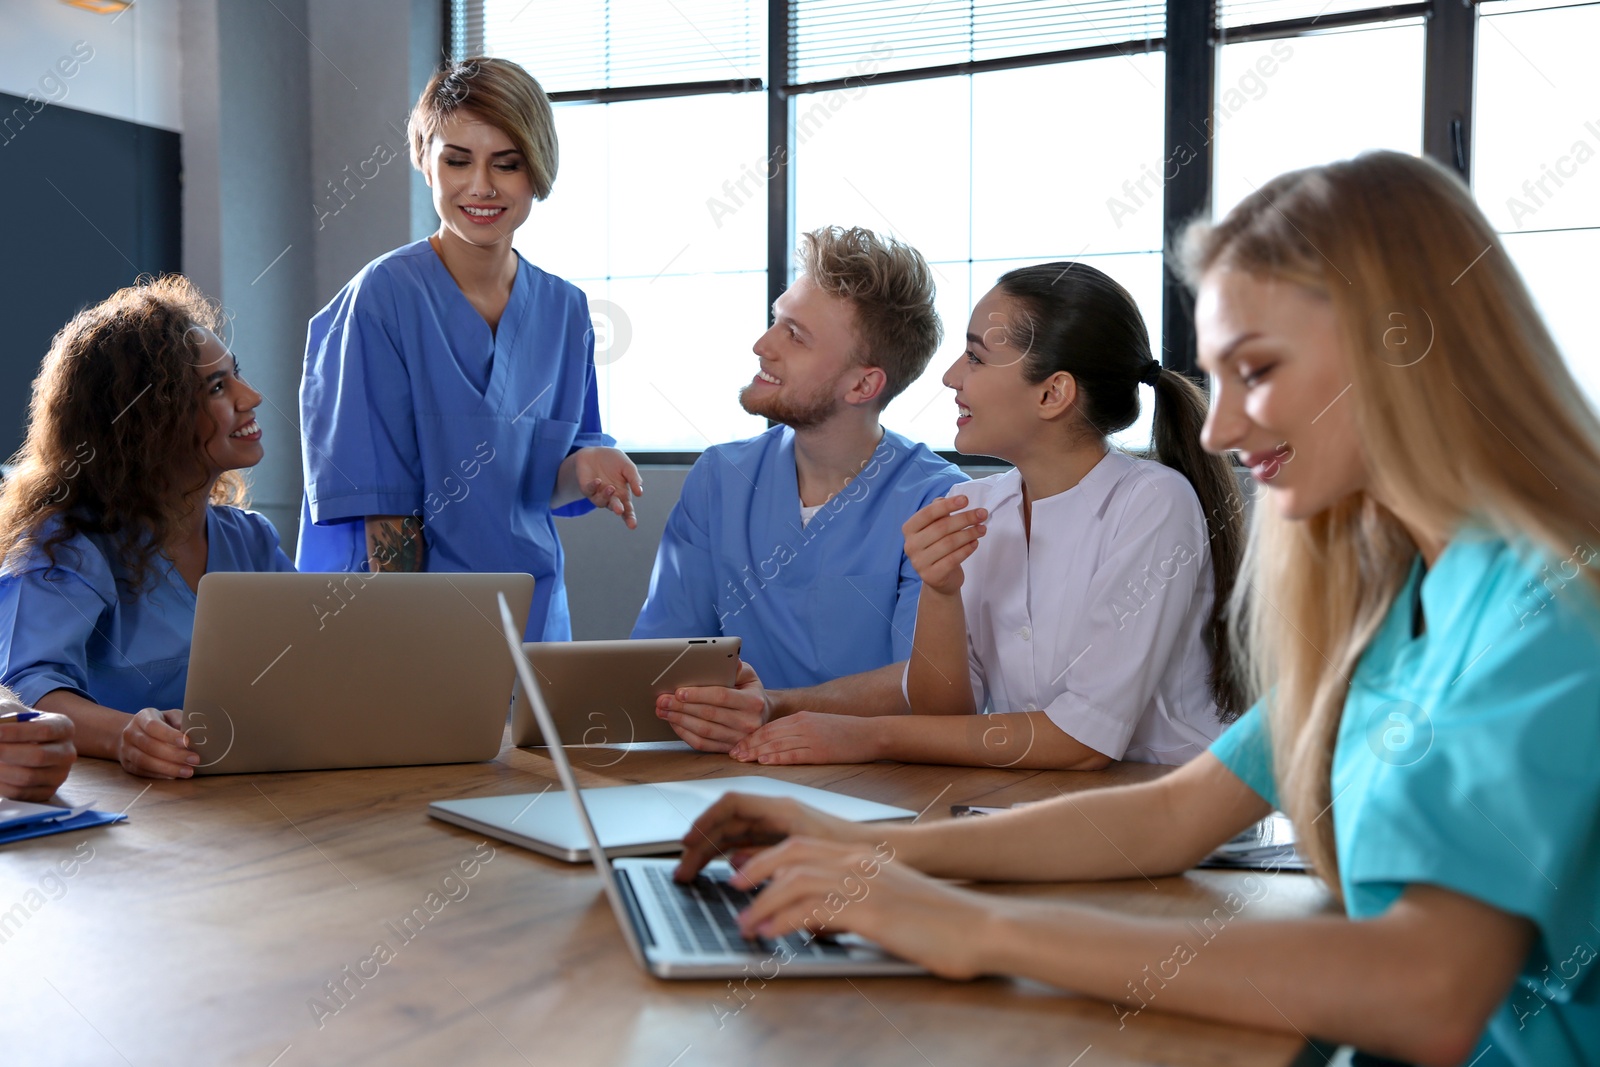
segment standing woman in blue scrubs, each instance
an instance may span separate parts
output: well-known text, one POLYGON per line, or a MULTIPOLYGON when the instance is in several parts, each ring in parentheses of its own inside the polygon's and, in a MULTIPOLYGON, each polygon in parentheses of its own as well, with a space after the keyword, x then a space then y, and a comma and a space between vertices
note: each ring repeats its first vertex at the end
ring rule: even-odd
POLYGON ((520 65, 479 57, 450 66, 433 76, 412 113, 409 129, 412 162, 426 177, 441 224, 435 235, 383 255, 366 266, 310 323, 300 402, 304 435, 305 493, 298 551, 299 567, 308 571, 528 572, 538 580, 527 633, 530 640, 570 640, 562 551, 551 515, 574 516, 601 505, 635 526, 631 496, 644 492, 637 469, 601 430, 593 358, 593 332, 584 293, 522 259, 512 246, 513 235, 552 188, 559 159, 551 106, 537 83, 520 65))
POLYGON ((1279 176, 1186 241, 1196 303, 1199 360, 1213 382, 1205 447, 1238 455, 1261 485, 1235 618, 1261 700, 1201 756, 1156 782, 1084 792, 988 818, 903 827, 848 825, 784 801, 726 797, 686 837, 685 875, 721 850, 786 840, 743 865, 744 884, 768 884, 743 919, 747 931, 782 935, 825 906, 830 928, 856 931, 944 975, 1017 974, 1106 999, 1120 1029, 1159 1024, 1144 1013, 1174 1012, 1344 1043, 1376 1055, 1427 1065, 1570 1067, 1600 1063, 1600 509, 1600 428, 1496 233, 1455 175, 1414 157, 1384 152, 1279 176), (1345 914, 1282 918, 1269 873, 1244 877, 1203 922, 1113 915, 1083 907, 972 892, 929 877, 1058 882, 1178 874, 1278 805, 1292 816, 1299 843, 1345 914))
POLYGON ((263 398, 240 377, 239 363, 218 337, 224 323, 218 309, 182 277, 172 276, 127 289, 80 313, 58 333, 34 384, 28 435, 0 500, 0 679, 24 704, 71 718, 78 754, 116 760, 129 772, 152 777, 188 777, 200 757, 187 749, 181 719, 199 580, 212 571, 293 571, 269 520, 242 508, 246 494, 240 471, 257 465, 264 455, 255 410, 263 398))

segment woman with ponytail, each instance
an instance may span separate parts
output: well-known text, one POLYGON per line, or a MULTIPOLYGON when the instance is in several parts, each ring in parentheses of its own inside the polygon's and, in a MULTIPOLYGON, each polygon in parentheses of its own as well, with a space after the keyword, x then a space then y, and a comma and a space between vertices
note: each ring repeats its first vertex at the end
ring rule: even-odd
POLYGON ((906 552, 924 581, 904 687, 911 715, 868 717, 800 713, 770 722, 732 749, 735 758, 773 764, 896 760, 971 765, 1097 770, 1115 759, 1178 765, 1198 755, 1246 705, 1231 670, 1222 611, 1232 590, 1242 541, 1241 497, 1227 462, 1199 447, 1206 399, 1194 382, 1154 360, 1144 322, 1132 297, 1107 275, 1083 263, 1049 263, 1011 271, 975 306, 962 355, 943 377, 958 406, 956 448, 964 453, 996 456, 1016 465, 1012 471, 958 486, 905 523, 906 552), (1107 438, 1137 421, 1142 387, 1154 389, 1154 458, 1144 459, 1116 450, 1107 438))
POLYGON ((1238 614, 1244 659, 1263 697, 1202 756, 1155 782, 1079 793, 991 818, 889 828, 845 823, 790 803, 730 795, 707 812, 686 837, 682 878, 724 849, 741 858, 736 885, 768 884, 740 921, 752 935, 785 935, 889 846, 869 895, 831 914, 829 933, 850 929, 947 977, 1014 973, 1104 999, 1125 1028, 1147 1007, 1355 1046, 1353 1062, 1500 1067, 1575 1067, 1600 1063, 1600 567, 1600 423, 1573 380, 1497 234, 1454 174, 1417 158, 1382 151, 1281 176, 1245 199, 1219 224, 1190 230, 1184 255, 1195 283, 1200 362, 1212 377, 1212 408, 1202 436, 1211 451, 1238 454, 1268 491, 1254 511, 1238 614), (1052 881, 1177 875, 1277 805, 1291 814, 1301 846, 1345 915, 1275 918, 1272 905, 1215 935, 1181 919, 1123 918, 1078 907, 974 893, 934 878, 1052 881))

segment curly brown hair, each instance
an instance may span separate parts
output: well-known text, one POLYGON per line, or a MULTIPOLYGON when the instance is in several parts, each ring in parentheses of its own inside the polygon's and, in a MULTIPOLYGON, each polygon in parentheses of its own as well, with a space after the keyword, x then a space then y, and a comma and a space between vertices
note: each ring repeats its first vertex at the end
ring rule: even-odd
MULTIPOLYGON (((54 566, 58 547, 78 534, 101 533, 115 538, 131 592, 144 587, 152 560, 188 517, 189 500, 208 481, 203 442, 195 424, 202 397, 196 373, 197 327, 219 335, 225 326, 221 308, 181 275, 139 279, 138 283, 77 314, 58 332, 34 382, 26 442, 13 458, 14 470, 0 491, 0 559, 13 563, 36 549, 54 566)), ((229 470, 218 479, 209 496, 212 504, 245 504, 247 487, 240 473, 229 470)))

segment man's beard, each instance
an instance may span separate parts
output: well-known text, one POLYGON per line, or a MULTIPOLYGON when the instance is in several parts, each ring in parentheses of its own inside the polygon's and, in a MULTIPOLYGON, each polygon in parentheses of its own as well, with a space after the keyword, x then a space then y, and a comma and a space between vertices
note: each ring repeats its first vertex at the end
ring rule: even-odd
POLYGON ((839 403, 833 392, 836 382, 830 382, 808 397, 800 400, 786 399, 777 394, 764 398, 754 398, 750 394, 754 387, 749 385, 742 388, 739 395, 740 405, 750 414, 767 418, 796 430, 808 429, 822 424, 837 411, 839 403))

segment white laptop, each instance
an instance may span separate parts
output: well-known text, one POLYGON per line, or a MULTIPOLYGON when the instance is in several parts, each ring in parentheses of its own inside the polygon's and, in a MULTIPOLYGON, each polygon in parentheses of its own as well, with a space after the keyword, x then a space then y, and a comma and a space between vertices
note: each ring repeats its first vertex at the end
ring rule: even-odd
MULTIPOLYGON (((914 811, 762 775, 751 775, 585 789, 582 800, 608 858, 681 852, 682 840, 695 819, 726 793, 736 792, 794 799, 826 813, 849 821, 866 822, 915 818, 914 811)), ((527 793, 435 801, 428 808, 431 816, 567 862, 589 862, 588 842, 573 807, 554 794, 527 793)))
POLYGON ((501 749, 515 672, 501 651, 496 602, 509 602, 524 620, 532 602, 534 577, 516 573, 276 573, 214 572, 200 579, 182 726, 199 760, 197 775, 397 766, 493 760, 501 749))
POLYGON ((594 864, 630 951, 642 967, 659 978, 718 978, 747 977, 755 966, 763 977, 795 977, 927 974, 924 968, 889 955, 868 941, 847 933, 834 939, 795 934, 776 940, 745 940, 739 933, 735 917, 754 895, 727 883, 732 869, 723 863, 709 865, 692 884, 680 886, 672 880, 676 860, 640 858, 609 860, 599 842, 555 724, 521 648, 521 633, 504 598, 499 605, 505 642, 546 741, 563 790, 570 797, 594 864))

